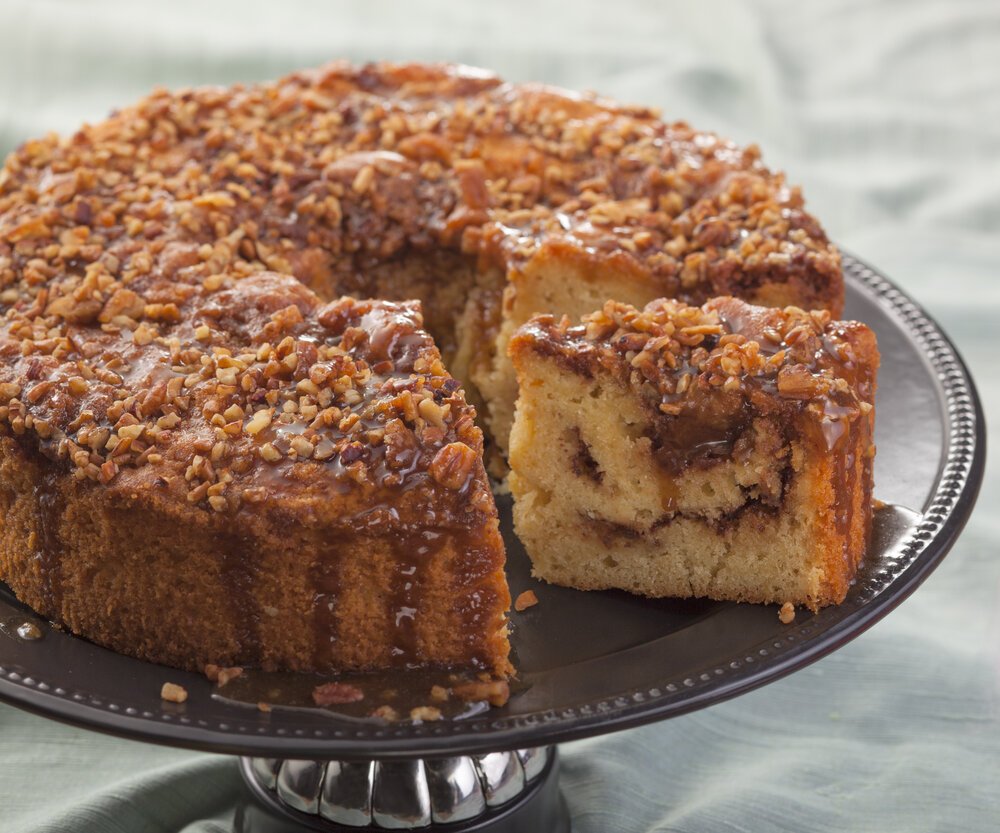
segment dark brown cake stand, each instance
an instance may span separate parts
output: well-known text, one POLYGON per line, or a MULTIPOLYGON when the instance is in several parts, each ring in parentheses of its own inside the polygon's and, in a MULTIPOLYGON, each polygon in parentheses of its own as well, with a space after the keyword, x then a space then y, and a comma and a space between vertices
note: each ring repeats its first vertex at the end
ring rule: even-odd
POLYGON ((617 592, 585 593, 532 581, 527 558, 511 529, 509 500, 499 500, 509 553, 508 575, 513 593, 535 588, 542 603, 516 616, 512 640, 523 688, 506 705, 457 720, 396 724, 347 718, 324 710, 276 707, 269 713, 219 697, 205 678, 124 657, 41 623, 0 584, 0 699, 58 720, 136 739, 237 755, 252 796, 237 812, 237 829, 245 831, 397 829, 553 833, 570 829, 557 781, 557 743, 673 717, 734 697, 804 667, 858 636, 907 597, 943 559, 969 517, 982 479, 985 454, 984 417, 971 379, 956 351, 937 325, 892 283, 853 257, 844 256, 848 287, 846 316, 867 322, 877 332, 882 358, 877 406, 876 495, 888 504, 876 512, 871 552, 845 603, 813 614, 800 613, 792 625, 781 625, 774 607, 695 601, 644 599, 617 592), (191 696, 182 706, 160 701, 160 687, 167 680, 186 686, 191 696), (44 638, 28 641, 17 635, 18 625, 34 620, 44 638))

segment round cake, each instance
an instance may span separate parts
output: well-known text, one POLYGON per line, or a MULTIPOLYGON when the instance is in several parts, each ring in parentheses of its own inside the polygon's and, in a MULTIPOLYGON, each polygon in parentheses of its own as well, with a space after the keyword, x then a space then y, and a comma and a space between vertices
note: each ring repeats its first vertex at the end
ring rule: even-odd
POLYGON ((8 158, 0 175, 0 509, 0 576, 25 603, 75 632, 128 654, 187 668, 216 663, 322 670, 437 664, 508 673, 502 552, 475 413, 500 453, 507 447, 517 383, 505 348, 515 330, 537 312, 581 317, 612 299, 637 306, 664 296, 695 304, 726 294, 764 305, 842 310, 843 286, 838 255, 794 188, 762 164, 758 152, 659 118, 655 112, 539 86, 507 84, 487 73, 462 66, 336 64, 256 86, 159 92, 69 136, 29 141, 8 158))

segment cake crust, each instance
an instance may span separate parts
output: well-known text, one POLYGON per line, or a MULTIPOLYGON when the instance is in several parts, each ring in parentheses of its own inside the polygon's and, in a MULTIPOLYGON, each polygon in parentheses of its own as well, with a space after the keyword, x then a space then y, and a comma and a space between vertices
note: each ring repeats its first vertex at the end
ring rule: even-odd
POLYGON ((863 556, 870 530, 873 408, 878 355, 873 333, 861 323, 832 321, 826 311, 764 309, 725 297, 696 308, 664 299, 641 310, 612 301, 574 327, 568 320, 541 315, 520 330, 510 344, 521 390, 511 449, 511 486, 515 499, 515 525, 541 578, 586 589, 621 587, 652 596, 700 596, 758 602, 791 602, 815 607, 842 601, 863 556))

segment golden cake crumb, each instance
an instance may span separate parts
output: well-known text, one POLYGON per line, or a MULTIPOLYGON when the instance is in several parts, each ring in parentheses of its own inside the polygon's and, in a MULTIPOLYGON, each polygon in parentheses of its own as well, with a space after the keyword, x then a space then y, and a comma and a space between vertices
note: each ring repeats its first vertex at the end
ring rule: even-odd
POLYGON ((778 613, 778 617, 783 624, 791 624, 795 619, 796 614, 794 605, 790 602, 785 602, 781 607, 778 613))
POLYGON ((442 715, 441 711, 437 708, 429 706, 420 706, 410 710, 410 720, 435 721, 441 719, 442 715))
POLYGON ((527 590, 518 595, 514 604, 514 608, 517 612, 521 612, 538 604, 539 601, 536 594, 533 590, 527 590))
POLYGON ((163 700, 176 703, 184 703, 188 698, 188 692, 183 686, 168 682, 163 684, 160 695, 163 700))
POLYGON ((399 720, 399 715, 396 709, 387 704, 383 704, 372 711, 369 715, 372 717, 392 722, 399 720))
POLYGON ((204 669, 205 675, 210 681, 216 683, 219 688, 225 686, 228 682, 241 676, 244 669, 241 667, 224 667, 213 664, 207 664, 204 669))

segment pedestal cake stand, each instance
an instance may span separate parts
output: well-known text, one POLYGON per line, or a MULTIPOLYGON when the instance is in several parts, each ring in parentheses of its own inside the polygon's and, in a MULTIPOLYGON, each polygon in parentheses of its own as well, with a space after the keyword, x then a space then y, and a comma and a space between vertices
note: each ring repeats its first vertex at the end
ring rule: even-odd
POLYGON ((512 532, 509 501, 499 500, 509 555, 508 575, 513 594, 534 588, 541 604, 514 616, 513 642, 521 685, 507 705, 451 720, 397 723, 352 719, 324 710, 275 707, 268 713, 220 696, 203 677, 120 656, 42 623, 0 584, 0 699, 58 720, 137 739, 239 755, 241 771, 254 798, 237 810, 236 829, 346 831, 396 829, 552 833, 570 830, 568 817, 559 792, 557 743, 673 717, 728 699, 775 680, 820 658, 862 633, 914 591, 946 554, 970 514, 982 477, 985 453, 984 419, 972 380, 956 351, 937 325, 892 283, 857 259, 846 255, 847 316, 867 322, 877 332, 882 358, 877 406, 876 496, 886 503, 876 513, 870 555, 844 603, 782 625, 773 607, 704 601, 648 600, 617 592, 587 593, 535 583, 525 553, 512 532), (191 696, 181 705, 160 701, 159 690, 166 680, 183 685, 191 696), (27 641, 16 632, 27 621, 38 625, 44 638, 27 641))

